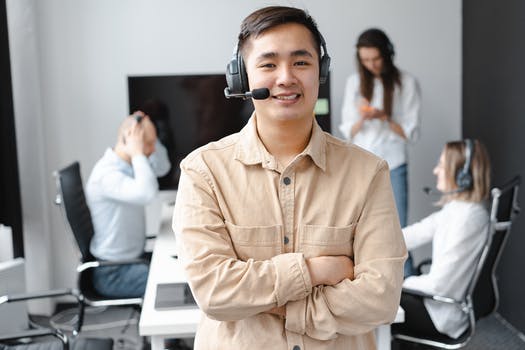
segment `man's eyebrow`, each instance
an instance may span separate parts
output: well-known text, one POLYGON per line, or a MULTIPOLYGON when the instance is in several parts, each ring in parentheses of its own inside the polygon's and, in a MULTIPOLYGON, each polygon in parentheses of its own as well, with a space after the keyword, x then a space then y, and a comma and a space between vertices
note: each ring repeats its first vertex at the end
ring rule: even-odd
POLYGON ((276 52, 263 52, 255 59, 260 60, 261 60, 269 58, 273 58, 278 56, 276 52))
MULTIPOLYGON (((313 57, 312 53, 309 51, 305 49, 300 49, 291 52, 290 56, 295 57, 303 57, 301 56, 313 57)), ((274 58, 278 56, 278 53, 271 51, 269 52, 264 52, 257 57, 257 60, 261 60, 269 58, 274 58)))
POLYGON ((295 57, 300 56, 306 56, 314 58, 313 57, 313 56, 308 50, 304 49, 300 49, 292 52, 291 56, 295 57))

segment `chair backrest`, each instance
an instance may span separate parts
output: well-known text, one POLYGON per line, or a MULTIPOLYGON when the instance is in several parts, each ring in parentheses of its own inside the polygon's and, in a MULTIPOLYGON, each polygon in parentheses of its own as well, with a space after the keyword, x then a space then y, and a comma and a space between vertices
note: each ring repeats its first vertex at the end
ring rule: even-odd
POLYGON ((60 205, 70 230, 74 236, 80 252, 82 262, 95 260, 89 250, 91 240, 94 234, 94 229, 91 214, 85 198, 80 170, 79 162, 75 162, 70 165, 56 172, 55 175, 57 190, 56 204, 60 205))
POLYGON ((491 198, 489 233, 487 238, 487 242, 480 258, 471 288, 468 292, 472 297, 475 320, 487 316, 497 309, 499 298, 497 282, 495 275, 495 271, 498 264, 514 219, 519 212, 518 197, 518 192, 521 181, 520 176, 517 176, 499 188, 492 189, 491 198))
POLYGON ((470 326, 459 338, 451 338, 445 335, 429 337, 423 337, 417 332, 402 332, 394 334, 395 339, 423 344, 442 349, 457 349, 462 348, 469 342, 475 331, 476 320, 492 313, 497 308, 499 299, 497 283, 495 276, 495 271, 510 231, 513 220, 519 211, 518 198, 518 192, 521 181, 521 176, 517 176, 506 184, 498 188, 492 189, 491 194, 490 217, 487 239, 477 263, 475 272, 470 281, 464 300, 460 300, 462 309, 468 314, 470 326))

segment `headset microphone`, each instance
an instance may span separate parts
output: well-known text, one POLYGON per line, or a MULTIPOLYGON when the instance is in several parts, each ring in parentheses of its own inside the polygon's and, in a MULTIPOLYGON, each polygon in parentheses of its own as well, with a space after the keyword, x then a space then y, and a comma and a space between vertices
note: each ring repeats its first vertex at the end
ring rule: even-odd
POLYGON ((436 194, 436 190, 435 192, 432 188, 428 187, 423 187, 422 189, 424 193, 428 195, 435 194, 436 194))
POLYGON ((270 96, 270 92, 268 88, 260 88, 249 91, 242 93, 231 93, 229 88, 227 86, 224 90, 224 94, 226 98, 240 98, 245 99, 252 98, 258 100, 262 100, 266 99, 270 96))
POLYGON ((423 187, 422 189, 425 194, 430 195, 447 195, 463 192, 467 189, 462 188, 458 188, 454 190, 450 191, 441 192, 441 191, 428 187, 423 187))

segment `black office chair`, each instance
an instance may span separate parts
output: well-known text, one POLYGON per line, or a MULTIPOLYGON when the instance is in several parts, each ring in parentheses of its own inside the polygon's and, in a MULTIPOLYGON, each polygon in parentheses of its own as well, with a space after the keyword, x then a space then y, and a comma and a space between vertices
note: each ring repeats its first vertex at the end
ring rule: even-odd
POLYGON ((105 296, 97 292, 93 286, 92 270, 101 266, 120 265, 140 263, 144 263, 146 260, 138 259, 112 262, 106 261, 99 261, 91 254, 89 249, 91 240, 94 234, 94 229, 90 211, 85 198, 81 176, 79 163, 75 162, 65 168, 57 171, 54 174, 56 182, 57 192, 55 203, 61 207, 64 220, 68 229, 73 235, 77 244, 80 254, 80 264, 77 268, 78 277, 77 280, 78 288, 85 298, 85 303, 90 306, 112 306, 135 305, 140 307, 142 304, 142 298, 113 298, 105 296))
POLYGON ((21 330, 15 333, 7 334, 0 334, 0 350, 57 350, 61 349, 66 350, 111 350, 113 347, 113 339, 109 338, 78 338, 83 323, 84 315, 84 298, 77 290, 65 289, 38 293, 32 293, 0 296, 0 305, 15 302, 22 302, 30 300, 55 297, 60 297, 68 295, 75 297, 78 307, 77 320, 73 332, 71 336, 66 335, 63 331, 55 328, 38 326, 26 315, 27 319, 27 329, 21 330), (59 340, 47 339, 53 337, 59 340))
POLYGON ((464 347, 471 339, 475 331, 476 321, 491 314, 497 309, 499 301, 498 289, 495 271, 510 231, 513 220, 520 210, 518 203, 518 192, 522 177, 517 176, 500 188, 493 188, 491 192, 491 198, 489 232, 486 243, 482 251, 476 267, 475 273, 468 286, 466 294, 463 300, 455 300, 445 296, 429 295, 418 291, 403 289, 403 292, 445 303, 456 304, 469 316, 469 327, 460 337, 456 339, 443 335, 425 338, 413 332, 399 333, 392 333, 394 339, 413 343, 422 344, 441 349, 458 349, 464 347))

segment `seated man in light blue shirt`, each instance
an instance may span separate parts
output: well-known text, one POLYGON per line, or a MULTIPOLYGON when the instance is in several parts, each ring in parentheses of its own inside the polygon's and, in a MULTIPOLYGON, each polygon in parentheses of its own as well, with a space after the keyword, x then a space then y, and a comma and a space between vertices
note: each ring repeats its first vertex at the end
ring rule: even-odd
MULTIPOLYGON (((118 139, 113 149, 108 148, 102 158, 95 164, 86 186, 86 197, 91 211, 95 233, 90 244, 90 251, 97 259, 115 261, 139 258, 143 255, 145 242, 145 219, 144 208, 158 193, 157 177, 148 157, 154 153, 157 140, 156 130, 150 119, 141 112, 137 112, 123 121, 118 132, 118 139)), ((94 270, 94 287, 100 293, 109 297, 142 297, 145 290, 149 266, 145 263, 126 265, 100 267, 94 270)))

